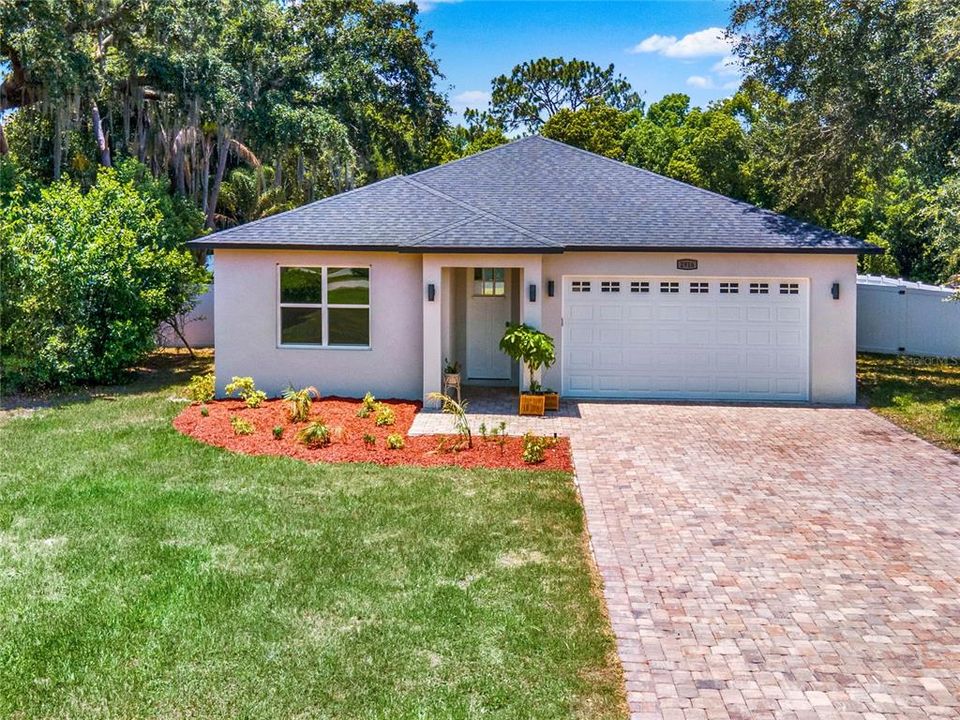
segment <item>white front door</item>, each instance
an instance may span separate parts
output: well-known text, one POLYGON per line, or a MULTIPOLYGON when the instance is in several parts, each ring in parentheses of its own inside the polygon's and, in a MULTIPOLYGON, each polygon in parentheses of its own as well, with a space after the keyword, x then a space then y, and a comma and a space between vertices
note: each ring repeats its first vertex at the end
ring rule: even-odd
POLYGON ((803 401, 808 398, 809 368, 808 281, 797 278, 598 277, 565 277, 563 293, 563 393, 576 396, 786 401, 803 401))
POLYGON ((510 380, 512 360, 499 350, 498 346, 507 322, 511 320, 511 293, 510 272, 503 268, 468 268, 466 308, 466 374, 468 379, 479 380, 510 380))

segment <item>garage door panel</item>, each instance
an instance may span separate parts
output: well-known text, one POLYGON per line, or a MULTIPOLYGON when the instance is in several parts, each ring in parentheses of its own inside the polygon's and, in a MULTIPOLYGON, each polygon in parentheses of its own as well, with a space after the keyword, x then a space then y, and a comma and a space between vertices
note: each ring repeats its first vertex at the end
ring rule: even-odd
POLYGON ((633 305, 626 308, 625 319, 629 321, 644 321, 653 319, 654 315, 654 308, 650 305, 633 305))
POLYGON ((623 367, 623 355, 622 351, 614 349, 608 349, 604 347, 599 347, 596 352, 597 360, 597 365, 601 370, 620 369, 623 367))
POLYGON ((599 325, 595 330, 594 335, 596 339, 595 342, 598 347, 620 347, 623 343, 623 331, 621 326, 599 325))
POLYGON ((655 336, 657 345, 681 345, 683 341, 683 329, 679 326, 667 326, 661 325, 656 328, 655 336))
POLYGON ((576 327, 571 327, 568 334, 572 345, 576 346, 587 345, 591 345, 593 342, 593 327, 589 326, 574 326, 576 327))
POLYGON ((780 330, 778 329, 776 333, 777 345, 780 348, 799 348, 802 344, 802 333, 798 330, 780 330))
POLYGON ((686 320, 690 322, 708 322, 713 320, 715 315, 715 308, 708 306, 695 306, 686 308, 686 320))
POLYGON ((656 319, 663 321, 677 321, 682 320, 684 308, 680 305, 666 305, 656 308, 656 319))
POLYGON ((739 346, 742 344, 743 333, 738 329, 718 328, 716 332, 716 342, 718 346, 739 346))
POLYGON ((749 353, 746 359, 746 369, 752 373, 767 373, 775 368, 775 359, 771 354, 765 353, 749 353))
POLYGON ((589 349, 585 350, 581 349, 571 349, 566 352, 567 364, 571 370, 589 370, 594 364, 593 351, 589 349))
POLYGON ((593 276, 574 279, 590 283, 595 292, 570 293, 573 283, 564 280, 563 391, 580 396, 768 400, 805 400, 808 393, 808 287, 805 281, 789 280, 788 287, 797 286, 797 294, 779 294, 780 279, 732 278, 642 278, 593 276), (599 292, 599 288, 618 286, 622 292, 599 292), (645 282, 650 292, 631 292, 645 282), (758 292, 749 292, 752 284, 758 292))
POLYGON ((568 392, 588 392, 593 390, 593 375, 584 375, 575 373, 571 373, 568 378, 568 392))
POLYGON ((594 309, 592 306, 581 304, 570 305, 570 307, 568 312, 570 321, 592 321, 594 318, 594 309))
POLYGON ((690 351, 683 354, 681 362, 681 366, 683 370, 690 372, 706 371, 712 368, 712 352, 705 350, 701 351, 690 351))
POLYGON ((713 333, 709 327, 690 327, 684 334, 684 341, 687 346, 705 346, 710 344, 713 333))
POLYGON ((599 307, 598 319, 601 321, 611 321, 618 322, 623 319, 623 308, 618 305, 612 305, 604 304, 599 307))
POLYGON ((772 308, 768 307, 747 307, 747 322, 770 322, 773 318, 772 308))

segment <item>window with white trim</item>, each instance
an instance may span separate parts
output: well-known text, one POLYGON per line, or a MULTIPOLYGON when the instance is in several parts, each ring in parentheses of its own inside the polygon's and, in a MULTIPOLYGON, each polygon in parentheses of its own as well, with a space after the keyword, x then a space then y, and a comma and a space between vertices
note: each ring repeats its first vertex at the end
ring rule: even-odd
POLYGON ((722 294, 739 294, 739 282, 721 282, 719 292, 722 294))
POLYGON ((370 346, 370 322, 369 281, 370 271, 368 267, 290 267, 280 266, 278 279, 279 311, 279 345, 284 346, 351 347, 365 348, 370 346))
POLYGON ((650 285, 648 281, 631 281, 631 292, 636 293, 649 293, 649 285, 650 285))
POLYGON ((601 281, 601 292, 609 292, 618 293, 620 290, 620 281, 601 281))
POLYGON ((769 283, 750 283, 750 288, 749 290, 750 294, 764 294, 764 295, 769 293, 769 283))
POLYGON ((709 282, 690 282, 690 294, 705 294, 709 293, 709 282))
POLYGON ((571 288, 572 292, 590 292, 591 286, 591 281, 572 281, 571 288))
POLYGON ((781 295, 795 295, 799 294, 799 287, 798 283, 780 283, 779 289, 781 295))
POLYGON ((664 281, 660 283, 660 293, 679 293, 679 282, 672 282, 664 281))

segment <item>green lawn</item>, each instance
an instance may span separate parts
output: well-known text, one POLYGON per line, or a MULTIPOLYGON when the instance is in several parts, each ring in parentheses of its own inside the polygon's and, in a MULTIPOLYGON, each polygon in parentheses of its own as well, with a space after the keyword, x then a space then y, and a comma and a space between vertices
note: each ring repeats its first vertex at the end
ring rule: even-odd
POLYGON ((583 517, 570 477, 564 474, 308 465, 288 459, 232 455, 180 436, 169 425, 181 405, 171 399, 197 365, 167 357, 158 370, 128 386, 96 396, 81 394, 54 408, 0 423, 0 717, 45 718, 414 718, 624 718, 622 677, 585 548, 583 517))
POLYGON ((867 354, 858 356, 858 379, 862 395, 873 410, 915 434, 960 453, 960 361, 867 354))

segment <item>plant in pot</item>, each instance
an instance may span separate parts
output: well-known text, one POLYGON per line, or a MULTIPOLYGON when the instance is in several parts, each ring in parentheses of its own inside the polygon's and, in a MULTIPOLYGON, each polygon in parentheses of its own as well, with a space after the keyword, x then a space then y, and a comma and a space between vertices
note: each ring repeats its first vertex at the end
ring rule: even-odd
POLYGON ((529 375, 530 381, 529 392, 520 394, 520 415, 530 414, 543 415, 546 406, 545 397, 538 379, 539 370, 548 368, 556 362, 555 347, 553 338, 537 329, 525 324, 509 324, 499 344, 500 349, 514 360, 523 364, 529 375))
POLYGON ((452 386, 459 385, 460 381, 461 364, 457 361, 451 362, 446 358, 444 358, 443 379, 444 385, 450 385, 452 386))

